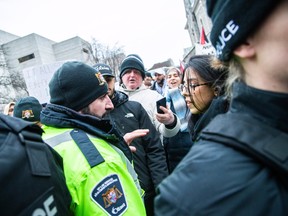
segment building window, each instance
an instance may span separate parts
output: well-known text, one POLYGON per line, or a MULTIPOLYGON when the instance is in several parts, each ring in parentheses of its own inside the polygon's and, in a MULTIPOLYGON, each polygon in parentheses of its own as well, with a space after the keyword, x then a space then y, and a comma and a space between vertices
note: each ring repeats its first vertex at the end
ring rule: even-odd
POLYGON ((88 49, 84 48, 81 50, 85 53, 89 54, 89 53, 88 49))
POLYGON ((34 53, 33 53, 31 54, 30 54, 26 56, 19 58, 18 59, 19 63, 22 63, 31 59, 34 59, 35 57, 34 53))

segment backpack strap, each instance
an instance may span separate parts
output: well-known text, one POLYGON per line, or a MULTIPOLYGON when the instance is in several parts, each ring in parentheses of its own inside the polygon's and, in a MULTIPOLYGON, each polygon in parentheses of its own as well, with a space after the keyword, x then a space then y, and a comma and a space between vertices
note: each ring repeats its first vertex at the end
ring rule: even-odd
POLYGON ((12 118, 4 115, 0 115, 0 118, 5 125, 5 129, 9 131, 11 138, 17 140, 24 145, 28 158, 32 174, 38 176, 51 176, 51 173, 49 165, 48 158, 46 154, 46 150, 47 146, 46 147, 42 139, 42 129, 38 126, 32 123, 27 122, 17 118, 12 118), (41 163, 38 162, 41 161, 41 163))
POLYGON ((244 114, 227 113, 225 114, 216 116, 211 122, 202 132, 200 136, 201 139, 210 140, 232 147, 247 154, 251 157, 255 159, 278 173, 283 177, 288 178, 288 134, 280 131, 248 115, 244 114))
POLYGON ((105 161, 104 159, 95 146, 91 141, 85 132, 81 130, 77 130, 73 129, 70 133, 70 134, 72 138, 78 146, 81 151, 90 165, 91 168, 105 161))
POLYGON ((26 144, 26 152, 28 156, 30 164, 32 174, 34 175, 43 176, 51 176, 51 174, 47 155, 46 154, 46 149, 47 147, 43 141, 41 137, 41 134, 32 133, 24 130, 18 134, 19 137, 22 143, 26 144), (38 162, 41 161, 41 163, 38 162))

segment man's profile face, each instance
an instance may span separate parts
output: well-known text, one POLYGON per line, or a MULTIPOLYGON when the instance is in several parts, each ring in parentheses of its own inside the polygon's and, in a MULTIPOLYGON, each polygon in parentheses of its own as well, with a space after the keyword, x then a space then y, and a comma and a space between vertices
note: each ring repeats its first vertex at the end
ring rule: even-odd
POLYGON ((108 95, 111 99, 113 97, 115 89, 115 77, 109 76, 104 76, 105 81, 107 82, 108 88, 108 95))
POLYGON ((245 82, 253 87, 268 90, 288 93, 288 53, 288 1, 281 1, 260 26, 256 30, 253 34, 248 37, 249 44, 250 46, 244 43, 240 45, 241 49, 235 49, 234 53, 236 56, 240 54, 245 58, 242 64, 248 68, 248 64, 252 62, 254 63, 252 68, 249 64, 251 70, 247 69, 246 70, 245 82), (257 70, 260 76, 255 75, 257 70), (253 62, 256 59, 258 61, 253 62))
POLYGON ((141 73, 141 72, 136 69, 127 69, 122 77, 122 81, 125 86, 128 90, 133 90, 138 88, 142 85, 143 79, 141 73))
POLYGON ((110 111, 114 109, 113 103, 112 102, 108 95, 108 93, 106 93, 98 98, 88 105, 87 110, 86 108, 84 112, 82 109, 81 113, 84 114, 92 115, 97 117, 102 118, 110 111))

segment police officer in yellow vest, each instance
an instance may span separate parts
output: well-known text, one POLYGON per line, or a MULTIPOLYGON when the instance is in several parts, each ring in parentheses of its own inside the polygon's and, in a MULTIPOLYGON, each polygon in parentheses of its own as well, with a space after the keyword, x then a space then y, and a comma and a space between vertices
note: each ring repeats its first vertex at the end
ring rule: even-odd
POLYGON ((76 215, 145 215, 145 210, 142 198, 143 195, 135 172, 131 164, 132 158, 132 154, 127 144, 114 127, 106 120, 102 118, 106 113, 113 109, 113 105, 107 94, 107 85, 101 74, 91 67, 81 62, 71 61, 63 64, 54 74, 49 84, 50 97, 50 102, 41 113, 41 121, 44 125, 44 130, 43 139, 57 151, 63 157, 64 169, 67 184, 72 197, 72 209, 76 215))

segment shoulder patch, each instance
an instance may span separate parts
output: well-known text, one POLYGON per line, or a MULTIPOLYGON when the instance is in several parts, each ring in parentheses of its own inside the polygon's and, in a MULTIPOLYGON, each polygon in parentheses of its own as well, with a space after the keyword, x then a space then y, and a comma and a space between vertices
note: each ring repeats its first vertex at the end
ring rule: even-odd
POLYGON ((119 216, 123 214, 127 209, 128 207, 123 189, 119 178, 117 174, 113 174, 108 176, 103 179, 98 183, 94 187, 91 192, 91 199, 102 209, 108 214, 111 215, 115 215, 119 216))

